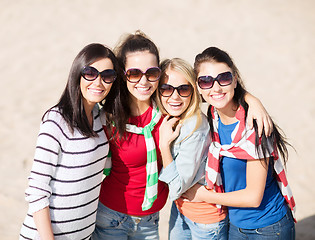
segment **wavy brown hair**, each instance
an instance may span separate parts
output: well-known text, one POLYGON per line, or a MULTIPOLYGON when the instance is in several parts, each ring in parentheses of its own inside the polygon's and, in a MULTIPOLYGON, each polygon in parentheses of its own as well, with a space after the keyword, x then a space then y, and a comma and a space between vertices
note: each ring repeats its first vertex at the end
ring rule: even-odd
MULTIPOLYGON (((117 91, 115 96, 107 99, 105 109, 107 121, 107 125, 108 133, 113 133, 113 137, 117 136, 121 139, 124 135, 126 130, 126 124, 128 123, 128 119, 131 117, 130 98, 130 94, 127 88, 126 80, 122 70, 121 74, 123 74, 119 82, 117 91), (114 133, 113 131, 113 122, 115 127, 114 133)), ((118 60, 121 69, 125 70, 125 66, 127 59, 127 54, 130 53, 148 51, 156 56, 157 61, 158 65, 160 60, 158 49, 151 39, 138 29, 134 34, 130 34, 123 36, 121 40, 115 48, 114 51, 118 60)), ((151 99, 154 99, 155 93, 151 97, 151 99)))

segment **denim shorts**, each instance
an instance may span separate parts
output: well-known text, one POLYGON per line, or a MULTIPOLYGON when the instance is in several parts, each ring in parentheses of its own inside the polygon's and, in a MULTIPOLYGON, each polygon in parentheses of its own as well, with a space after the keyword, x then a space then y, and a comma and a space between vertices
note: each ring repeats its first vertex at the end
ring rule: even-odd
POLYGON ((136 217, 115 211, 107 207, 99 202, 98 207, 96 219, 96 226, 91 238, 91 240, 104 240, 108 239, 113 240, 159 240, 159 231, 158 227, 159 219, 159 212, 149 215, 142 217, 136 217))
POLYGON ((177 208, 175 203, 173 202, 171 210, 169 225, 169 240, 200 240, 204 239, 211 240, 228 240, 228 218, 216 223, 208 224, 203 224, 194 222, 189 219, 179 212, 177 208))
POLYGON ((247 229, 239 228, 230 223, 229 234, 229 239, 245 240, 294 240, 295 238, 295 224, 290 210, 289 208, 285 216, 279 221, 266 227, 254 229, 247 229))

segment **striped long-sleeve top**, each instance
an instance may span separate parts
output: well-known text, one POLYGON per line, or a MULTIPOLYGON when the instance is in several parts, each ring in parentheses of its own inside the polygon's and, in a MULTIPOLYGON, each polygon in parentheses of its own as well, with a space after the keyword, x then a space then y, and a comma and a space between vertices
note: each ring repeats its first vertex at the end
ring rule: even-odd
POLYGON ((93 123, 93 129, 98 135, 98 137, 86 137, 76 130, 72 133, 56 107, 45 115, 40 127, 32 170, 29 179, 29 185, 25 192, 27 201, 29 202, 29 209, 20 233, 20 239, 39 239, 37 230, 32 217, 33 213, 49 206, 50 210, 52 228, 54 233, 55 239, 88 239, 94 230, 98 200, 102 178, 102 174, 109 149, 107 138, 102 127, 100 116, 100 111, 96 105, 93 111, 94 122, 93 123))

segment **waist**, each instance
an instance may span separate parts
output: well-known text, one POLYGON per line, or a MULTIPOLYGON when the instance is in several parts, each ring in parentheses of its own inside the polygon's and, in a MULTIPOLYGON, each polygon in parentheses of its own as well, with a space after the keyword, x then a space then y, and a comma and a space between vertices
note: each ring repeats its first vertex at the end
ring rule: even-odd
POLYGON ((168 189, 166 184, 162 182, 158 181, 158 192, 157 197, 153 204, 151 208, 145 211, 142 210, 142 205, 144 198, 146 185, 144 184, 133 186, 135 185, 130 186, 130 185, 127 186, 122 183, 117 184, 117 182, 113 181, 107 176, 102 183, 101 188, 100 195, 99 199, 101 203, 110 208, 114 210, 131 216, 138 217, 143 217, 157 212, 161 210, 165 204, 168 196, 168 189))
POLYGON ((180 213, 181 213, 188 218, 193 221, 199 223, 209 224, 218 222, 222 220, 226 217, 227 213, 227 211, 226 207, 222 206, 221 210, 217 208, 216 205, 207 203, 205 202, 193 202, 185 201, 181 198, 180 198, 176 200, 175 199, 175 203, 180 213))

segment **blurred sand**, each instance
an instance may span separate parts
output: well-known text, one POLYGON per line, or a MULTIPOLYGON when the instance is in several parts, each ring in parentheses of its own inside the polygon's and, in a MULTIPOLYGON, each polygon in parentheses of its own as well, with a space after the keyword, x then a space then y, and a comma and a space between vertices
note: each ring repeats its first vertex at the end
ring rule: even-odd
MULTIPOLYGON (((271 115, 284 131, 296 150, 290 152, 290 158, 287 166, 288 176, 297 204, 297 239, 315 239, 315 187, 313 145, 315 130, 313 125, 315 114, 315 72, 313 68, 315 61, 315 16, 314 12, 315 2, 311 0, 300 1, 296 0, 261 1, 239 0, 232 1, 196 0, 153 1, 137 0, 130 1, 82 0, 69 1, 27 0, 1 0, 0 17, 1 28, 0 33, 1 44, 0 65, 2 91, 0 105, 0 181, 0 238, 6 240, 17 239, 21 225, 27 210, 24 194, 31 165, 41 116, 47 108, 56 103, 64 87, 71 64, 76 54, 88 43, 101 42, 113 48, 121 34, 141 29, 150 36, 159 47, 162 58, 171 57, 181 57, 192 63, 196 54, 211 45, 220 47, 228 51, 234 58, 244 78, 249 91, 261 100, 271 115)), ((169 204, 161 211, 161 240, 167 239, 169 204)))

